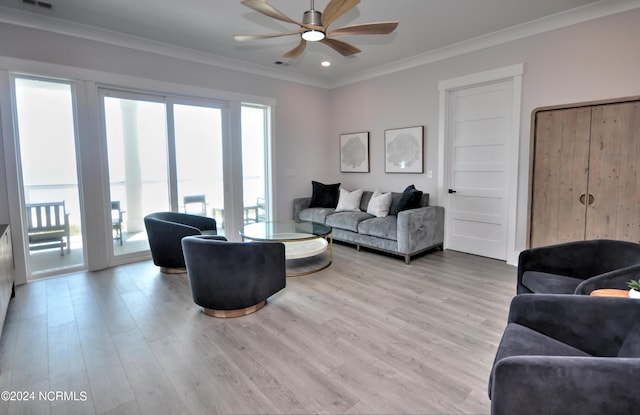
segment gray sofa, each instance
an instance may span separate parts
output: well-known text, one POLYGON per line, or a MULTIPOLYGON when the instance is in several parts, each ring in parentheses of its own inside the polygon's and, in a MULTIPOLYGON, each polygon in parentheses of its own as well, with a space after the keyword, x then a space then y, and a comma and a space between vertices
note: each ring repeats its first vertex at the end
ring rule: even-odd
MULTIPOLYGON (((408 265, 413 255, 436 248, 442 249, 444 236, 444 208, 439 206, 428 206, 429 194, 423 193, 419 208, 400 211, 395 215, 391 215, 384 217, 377 217, 366 213, 368 204, 373 192, 364 190, 360 204, 360 212, 338 212, 333 208, 316 207, 310 208, 311 197, 297 198, 293 200, 294 220, 324 223, 332 227, 334 240, 355 244, 357 248, 365 247, 403 256, 408 265)), ((402 197, 402 193, 393 193, 390 211, 393 212, 402 197)))

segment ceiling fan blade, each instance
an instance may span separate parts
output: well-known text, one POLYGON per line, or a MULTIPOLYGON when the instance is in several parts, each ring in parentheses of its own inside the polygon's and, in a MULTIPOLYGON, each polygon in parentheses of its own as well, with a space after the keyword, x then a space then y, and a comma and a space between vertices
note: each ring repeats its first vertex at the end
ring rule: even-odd
POLYGON ((301 38, 299 43, 296 47, 285 54, 282 56, 285 58, 296 58, 301 55, 305 49, 307 41, 301 38))
POLYGON ((237 41, 247 41, 265 39, 300 34, 306 29, 297 29, 299 30, 289 32, 277 33, 273 34, 251 35, 247 34, 239 35, 235 35, 234 38, 237 41))
POLYGON ((319 42, 326 44, 344 56, 350 56, 361 52, 361 50, 354 46, 350 44, 336 39, 329 38, 325 38, 319 42))
POLYGON ((302 26, 302 24, 295 21, 284 14, 269 4, 264 0, 241 0, 241 4, 242 4, 260 13, 278 20, 299 25, 302 26))
POLYGON ((330 31, 326 36, 353 35, 365 35, 388 34, 394 31, 398 25, 398 21, 391 21, 387 22, 380 22, 361 24, 346 26, 330 31))
POLYGON ((332 22, 352 9, 357 6, 360 2, 360 0, 331 0, 327 5, 322 13, 322 22, 325 28, 329 26, 332 22))

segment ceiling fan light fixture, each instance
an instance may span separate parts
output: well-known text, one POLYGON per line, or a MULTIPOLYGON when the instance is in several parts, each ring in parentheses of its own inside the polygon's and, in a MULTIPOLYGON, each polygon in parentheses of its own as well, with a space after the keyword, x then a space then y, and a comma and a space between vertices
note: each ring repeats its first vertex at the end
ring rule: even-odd
POLYGON ((325 33, 321 31, 317 30, 308 30, 304 32, 301 35, 304 40, 313 42, 318 41, 319 41, 325 38, 325 33))
MULTIPOLYGON (((313 2, 312 0, 311 6, 311 10, 304 12, 303 19, 303 24, 310 26, 317 26, 318 28, 322 28, 322 23, 321 12, 314 10, 313 2)), ((307 41, 316 42, 314 41, 319 41, 325 38, 325 32, 321 30, 314 29, 310 29, 302 32, 302 38, 307 41)))
MULTIPOLYGON (((302 23, 287 16, 272 6, 265 0, 240 0, 242 4, 261 14, 279 21, 297 25, 298 29, 287 32, 259 35, 234 35, 235 41, 244 41, 275 38, 292 35, 300 36, 300 40, 294 48, 287 52, 282 56, 288 59, 299 58, 304 51, 308 42, 320 42, 331 48, 343 56, 351 56, 362 51, 351 44, 335 38, 344 35, 385 35, 394 31, 398 25, 398 21, 376 22, 350 25, 329 31, 327 26, 352 10, 359 4, 361 0, 329 0, 322 12, 314 9, 314 0, 310 0, 310 9, 304 12, 302 23)), ((22 0, 26 1, 40 1, 38 0, 22 0)))

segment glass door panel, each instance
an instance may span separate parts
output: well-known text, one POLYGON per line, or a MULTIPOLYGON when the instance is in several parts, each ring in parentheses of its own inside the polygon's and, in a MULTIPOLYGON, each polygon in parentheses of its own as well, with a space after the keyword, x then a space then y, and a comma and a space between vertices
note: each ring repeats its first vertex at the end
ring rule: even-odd
POLYGON ((267 221, 266 170, 267 156, 266 152, 268 125, 268 111, 266 107, 242 105, 241 110, 242 145, 243 193, 244 224, 267 221))
POLYGON ((216 219, 219 234, 224 234, 224 199, 222 131, 222 110, 219 108, 187 104, 173 104, 173 114, 175 137, 177 188, 179 211, 194 214, 212 217, 216 219))
POLYGON ((70 83, 16 77, 15 82, 16 108, 25 215, 28 235, 24 238, 29 242, 29 264, 30 276, 35 277, 49 276, 64 270, 84 267, 85 262, 84 247, 76 158, 76 139, 73 89, 70 83))
POLYGON ((114 256, 147 251, 149 247, 144 225, 144 216, 152 212, 170 210, 168 177, 166 111, 165 102, 155 102, 151 100, 114 96, 110 94, 104 96, 104 121, 107 143, 110 191, 112 228, 114 256))

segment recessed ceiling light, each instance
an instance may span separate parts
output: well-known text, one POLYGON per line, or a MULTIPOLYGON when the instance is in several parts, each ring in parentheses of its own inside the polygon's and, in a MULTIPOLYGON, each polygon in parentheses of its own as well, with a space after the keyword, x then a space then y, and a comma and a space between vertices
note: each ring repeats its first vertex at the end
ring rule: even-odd
POLYGON ((322 63, 321 61, 321 65, 324 67, 328 67, 331 66, 331 62, 327 61, 323 61, 322 63))

